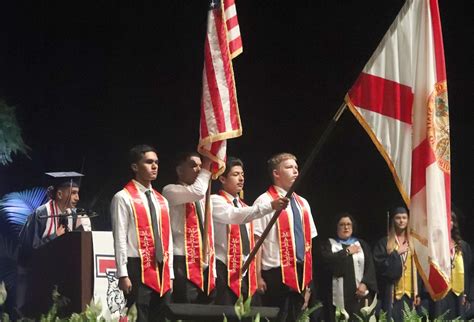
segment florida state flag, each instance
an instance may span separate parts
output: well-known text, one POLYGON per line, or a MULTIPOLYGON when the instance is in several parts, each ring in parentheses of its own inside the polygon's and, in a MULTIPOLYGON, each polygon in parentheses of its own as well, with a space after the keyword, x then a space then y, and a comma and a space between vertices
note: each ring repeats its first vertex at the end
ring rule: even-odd
POLYGON ((234 138, 242 135, 242 129, 238 107, 232 63, 232 59, 242 52, 242 44, 234 0, 212 0, 208 11, 207 32, 204 49, 203 89, 201 103, 200 138, 198 146, 199 152, 214 161, 212 172, 215 180, 225 169, 226 147, 226 139, 234 138))
POLYGON ((449 291, 451 271, 449 246, 451 205, 450 186, 450 152, 449 119, 445 65, 441 26, 437 0, 407 0, 405 4, 357 80, 346 96, 346 102, 352 112, 369 135, 389 166, 400 192, 411 212, 410 225, 414 243, 416 261, 419 271, 432 298, 440 299, 449 291))

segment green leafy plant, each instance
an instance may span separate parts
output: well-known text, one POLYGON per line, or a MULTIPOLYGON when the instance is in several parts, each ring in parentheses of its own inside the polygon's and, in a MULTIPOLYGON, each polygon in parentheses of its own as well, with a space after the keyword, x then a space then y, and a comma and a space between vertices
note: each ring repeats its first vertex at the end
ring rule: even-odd
POLYGON ((419 315, 415 308, 409 308, 411 307, 407 304, 409 303, 404 302, 403 315, 404 322, 405 321, 422 321, 423 318, 424 317, 419 315))
POLYGON ((310 308, 307 308, 301 312, 296 321, 297 322, 309 322, 310 320, 310 316, 313 312, 317 310, 323 306, 322 303, 319 302, 310 308))
POLYGON ((345 309, 344 308, 336 307, 335 314, 335 320, 338 321, 347 321, 349 319, 349 315, 345 309))
POLYGON ((379 322, 392 322, 393 320, 392 318, 388 321, 387 314, 388 313, 382 310, 381 309, 379 313, 378 320, 379 322))
MULTIPOLYGON (((234 306, 234 308, 236 315, 239 320, 250 317, 251 315, 251 299, 253 299, 249 296, 244 302, 242 296, 237 299, 237 300, 234 306)), ((260 320, 260 313, 257 313, 252 319, 253 322, 259 322, 260 320)), ((227 319, 224 315, 224 321, 227 321, 227 319)))
POLYGON ((4 281, 3 280, 0 284, 0 308, 5 303, 7 296, 7 292, 6 290, 4 281))
POLYGON ((18 153, 22 153, 27 155, 28 146, 24 142, 21 136, 21 130, 18 124, 15 114, 15 108, 7 105, 3 100, 0 100, 0 164, 6 165, 12 162, 12 154, 18 153))
MULTIPOLYGON (((52 294, 53 304, 49 311, 45 314, 41 315, 39 321, 44 322, 86 322, 90 321, 97 322, 106 322, 105 318, 101 317, 102 307, 100 300, 96 302, 92 299, 90 304, 86 306, 86 309, 80 313, 74 313, 69 317, 61 318, 58 316, 60 309, 68 305, 70 301, 69 299, 58 292, 57 287, 54 287, 52 294)), ((127 318, 128 322, 135 322, 137 319, 137 310, 135 304, 127 311, 127 318)), ((2 306, 7 295, 6 290, 2 289, 3 281, 0 285, 0 307, 2 306)), ((1 322, 9 322, 10 320, 8 313, 3 313, 1 317, 1 322)), ((33 322, 33 320, 26 318, 16 320, 22 322, 33 322)), ((118 319, 113 320, 117 322, 120 320, 118 319)))
POLYGON ((375 322, 377 321, 374 310, 376 306, 377 302, 377 294, 376 294, 371 304, 360 309, 361 316, 354 314, 359 321, 371 322, 375 322))
MULTIPOLYGON (((433 321, 435 322, 439 322, 448 321, 446 318, 446 315, 450 312, 449 308, 447 311, 443 313, 439 316, 434 319, 433 321)), ((449 319, 449 321, 461 321, 461 319, 459 316, 453 319, 449 319)))

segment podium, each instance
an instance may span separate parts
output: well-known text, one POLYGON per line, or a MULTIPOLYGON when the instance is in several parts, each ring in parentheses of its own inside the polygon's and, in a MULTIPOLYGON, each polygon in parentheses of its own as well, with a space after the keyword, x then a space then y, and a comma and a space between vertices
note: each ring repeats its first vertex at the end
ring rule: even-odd
POLYGON ((38 317, 42 314, 46 313, 53 305, 52 294, 55 284, 60 294, 70 299, 69 304, 61 310, 61 314, 69 315, 74 312, 81 313, 91 301, 93 293, 93 263, 92 232, 74 231, 63 235, 35 250, 32 255, 31 296, 32 302, 29 310, 32 316, 38 317))

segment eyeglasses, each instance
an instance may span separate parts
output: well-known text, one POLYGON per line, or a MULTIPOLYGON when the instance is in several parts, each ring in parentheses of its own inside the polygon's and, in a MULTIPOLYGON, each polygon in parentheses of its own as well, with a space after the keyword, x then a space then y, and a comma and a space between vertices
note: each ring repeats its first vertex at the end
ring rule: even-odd
POLYGON ((352 223, 342 223, 338 224, 338 226, 343 227, 352 227, 352 223))

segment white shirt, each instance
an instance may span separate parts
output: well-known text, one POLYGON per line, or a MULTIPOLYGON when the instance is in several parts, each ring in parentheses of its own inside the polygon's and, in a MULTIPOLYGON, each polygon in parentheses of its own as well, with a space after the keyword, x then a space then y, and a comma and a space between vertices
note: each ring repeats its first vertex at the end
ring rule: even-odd
MULTIPOLYGON (((122 189, 114 195, 111 204, 111 209, 112 229, 114 240, 115 257, 118 277, 128 276, 127 263, 127 258, 132 257, 139 258, 138 243, 134 213, 132 207, 132 201, 128 193, 122 189)), ((144 203, 144 207, 149 207, 147 198, 145 192, 153 187, 145 187, 138 182, 133 180, 137 188, 141 198, 144 203)), ((170 277, 174 279, 173 260, 173 241, 172 234, 170 234, 169 247, 169 261, 170 277)), ((151 196, 155 209, 159 209, 159 203, 153 192, 151 196)), ((161 224, 161 217, 157 216, 158 222, 157 224, 159 228, 161 224)))
MULTIPOLYGON (((262 250, 262 270, 268 270, 272 268, 280 267, 280 251, 279 238, 277 226, 277 223, 275 223, 263 243, 261 248, 262 250)), ((273 211, 272 213, 254 221, 254 232, 256 236, 261 236, 275 212, 273 211)), ((309 214, 310 227, 311 231, 311 238, 317 237, 317 232, 312 215, 310 207, 306 199, 300 196, 309 214)), ((257 205, 267 203, 272 200, 271 196, 266 192, 257 198, 253 205, 257 205)), ((293 230, 293 213, 290 205, 285 209, 287 213, 291 229, 293 230)), ((282 188, 275 186, 276 190, 281 197, 285 196, 287 192, 282 188)), ((300 207, 297 203, 299 209, 300 217, 304 214, 303 213, 300 207)), ((293 238, 293 248, 295 248, 295 242, 293 238)))
MULTIPOLYGON (((214 234, 215 249, 216 257, 225 264, 227 265, 228 237, 227 224, 238 224, 249 223, 254 220, 272 212, 273 210, 270 202, 242 208, 240 202, 238 202, 238 208, 231 204, 229 204, 225 197, 218 195, 212 195, 211 200, 213 208, 213 213, 212 213, 215 231, 214 234)), ((231 202, 235 197, 224 191, 231 202)), ((246 224, 248 235, 250 238, 250 224, 246 224)))
MULTIPOLYGON (((199 201, 201 204, 202 215, 205 215, 204 201, 206 192, 208 187, 211 174, 208 170, 202 169, 192 185, 170 184, 164 187, 162 194, 168 200, 170 207, 170 215, 171 225, 174 243, 174 255, 185 256, 184 233, 184 229, 186 213, 186 203, 193 203, 199 201)), ((204 223, 204 218, 201 218, 203 225, 204 223)))

